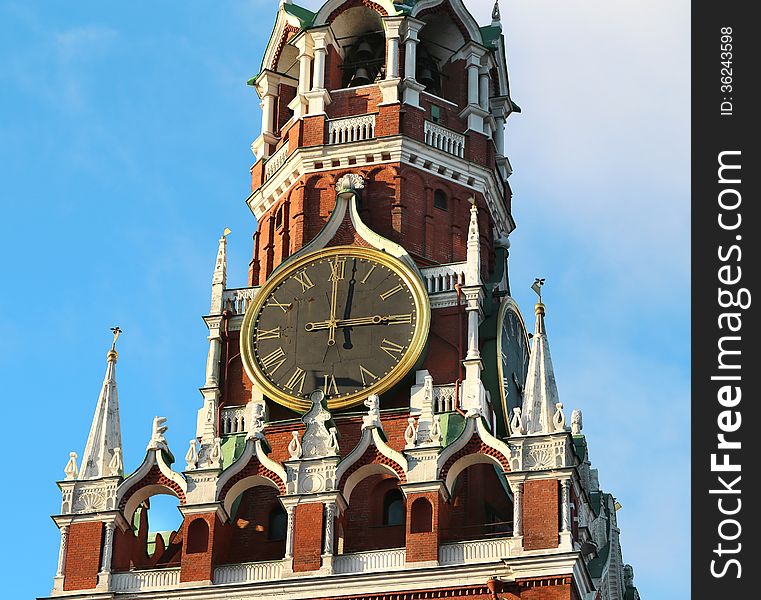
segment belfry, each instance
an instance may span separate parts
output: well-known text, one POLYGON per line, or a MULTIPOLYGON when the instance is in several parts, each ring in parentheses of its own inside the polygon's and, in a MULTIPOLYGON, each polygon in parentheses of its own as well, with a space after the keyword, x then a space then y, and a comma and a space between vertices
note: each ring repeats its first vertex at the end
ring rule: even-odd
POLYGON ((495 4, 490 24, 479 26, 461 0, 329 0, 315 12, 281 0, 259 72, 248 82, 261 99, 261 132, 253 142, 252 190, 246 201, 252 215, 253 251, 245 287, 227 287, 227 229, 219 239, 207 316, 209 348, 199 402, 189 401, 188 410, 197 410, 197 426, 177 461, 166 440, 167 417, 146 415, 151 431, 144 456, 122 456, 116 376, 118 327, 108 354, 106 374, 82 460, 73 451, 65 465, 60 511, 53 518, 62 535, 52 595, 82 598, 401 600, 466 597, 476 600, 638 600, 631 566, 623 564, 614 496, 602 490, 591 462, 580 410, 566 411, 551 361, 545 308, 538 279, 534 331, 530 335, 511 292, 508 264, 512 218, 511 167, 504 142, 507 119, 521 110, 511 96, 499 4, 495 4), (150 499, 160 493, 175 497, 182 517, 174 532, 153 531, 150 499))

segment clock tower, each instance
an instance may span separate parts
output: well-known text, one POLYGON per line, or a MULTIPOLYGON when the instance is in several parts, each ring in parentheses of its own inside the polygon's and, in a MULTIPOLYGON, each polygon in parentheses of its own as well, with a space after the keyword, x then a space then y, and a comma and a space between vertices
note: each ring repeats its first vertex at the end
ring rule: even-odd
POLYGON ((461 0, 329 0, 315 12, 281 1, 258 74, 248 81, 262 102, 261 130, 251 146, 252 255, 245 287, 228 287, 226 233, 219 239, 207 325, 209 345, 195 432, 179 465, 165 442, 166 418, 156 417, 142 464, 122 455, 116 387, 116 337, 107 357, 107 373, 82 461, 72 452, 60 486, 62 507, 54 519, 62 534, 53 595, 93 598, 221 598, 410 599, 422 598, 635 600, 632 567, 623 565, 614 497, 600 488, 577 409, 568 418, 554 379, 541 292, 543 280, 537 280, 532 336, 512 295, 508 273, 509 237, 514 228, 509 162, 504 143, 507 118, 520 111, 511 94, 499 6, 495 3, 491 23, 479 26, 461 0), (150 499, 160 493, 175 497, 183 519, 174 532, 151 531, 150 499))

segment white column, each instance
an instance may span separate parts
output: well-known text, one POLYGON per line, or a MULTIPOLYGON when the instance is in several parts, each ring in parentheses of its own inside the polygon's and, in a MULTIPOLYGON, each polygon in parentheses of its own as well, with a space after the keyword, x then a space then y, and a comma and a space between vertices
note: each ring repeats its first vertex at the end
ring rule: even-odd
POLYGON ((68 536, 69 526, 66 525, 61 528, 60 533, 61 538, 60 543, 56 577, 63 577, 66 564, 66 556, 68 541, 68 536))
POLYGON ((218 328, 212 328, 208 337, 209 343, 209 349, 207 357, 206 376, 205 387, 217 387, 219 380, 219 365, 220 361, 222 340, 218 328))
POLYGON ((294 538, 295 518, 295 505, 290 505, 286 507, 287 517, 286 546, 286 550, 285 559, 293 559, 294 538))
POLYGON ((571 516, 570 513, 570 479, 565 479, 561 481, 561 532, 570 532, 570 527, 571 516))
POLYGON ((467 67, 468 75, 468 95, 467 93, 468 104, 478 106, 479 104, 479 65, 476 57, 470 57, 467 67))
POLYGON ((106 528, 104 539, 104 543, 100 573, 106 574, 111 572, 111 563, 113 547, 113 538, 115 526, 115 522, 112 521, 105 524, 106 528))
POLYGON ((488 111, 489 105, 489 75, 487 67, 481 67, 479 70, 479 105, 484 111, 488 111))
POLYGON ((415 37, 417 32, 408 32, 407 38, 405 41, 405 74, 404 72, 405 79, 415 80, 416 76, 416 47, 419 42, 419 40, 415 37))
POLYGON ((500 115, 495 117, 496 128, 495 137, 495 142, 497 154, 500 156, 504 156, 504 145, 505 123, 505 117, 500 115))
POLYGON ((298 94, 303 95, 310 89, 310 78, 312 63, 312 56, 304 48, 298 57, 299 63, 299 73, 298 94))
POLYGON ((386 80, 398 78, 399 47, 399 41, 398 30, 395 36, 387 38, 387 47, 386 70, 385 78, 386 80))
POLYGON ((327 49, 324 45, 324 40, 322 45, 314 48, 313 74, 312 83, 312 91, 324 90, 325 69, 327 49))
POLYGON ((325 504, 325 539, 323 553, 325 555, 333 555, 334 529, 335 512, 336 507, 333 502, 325 504))
POLYGON ((519 537, 523 535, 522 526, 522 505, 523 481, 514 485, 513 496, 514 509, 513 512, 513 537, 519 537))
POLYGON ((274 134, 274 117, 275 95, 268 90, 263 97, 261 102, 262 114, 262 134, 273 136, 274 134))

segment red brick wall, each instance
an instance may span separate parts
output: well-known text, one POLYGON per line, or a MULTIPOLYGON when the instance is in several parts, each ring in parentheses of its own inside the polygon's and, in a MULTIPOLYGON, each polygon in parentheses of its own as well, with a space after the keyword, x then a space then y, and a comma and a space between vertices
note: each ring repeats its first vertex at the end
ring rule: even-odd
POLYGON ((378 86, 364 86, 357 88, 353 88, 331 91, 331 103, 325 108, 329 118, 333 119, 370 113, 378 111, 378 105, 381 100, 381 94, 378 86))
POLYGON ((398 490, 399 481, 395 476, 375 474, 365 479, 356 486, 351 494, 344 527, 344 553, 357 552, 390 548, 399 548, 405 546, 405 525, 383 525, 384 499, 387 493, 393 490, 398 490))
POLYGON ((311 571, 319 569, 321 565, 322 543, 322 536, 324 527, 323 518, 323 504, 319 503, 299 504, 295 510, 294 549, 293 568, 294 572, 311 571))
POLYGON ((186 533, 182 548, 180 582, 193 581, 209 581, 213 579, 213 541, 216 536, 216 531, 220 524, 214 512, 190 517, 186 520, 185 527, 186 533), (197 541, 196 536, 189 536, 188 532, 192 533, 190 526, 198 521, 206 523, 208 530, 208 542, 204 551, 189 553, 189 542, 197 541))
POLYGON ((226 553, 220 555, 219 560, 225 563, 237 563, 279 559, 285 557, 285 539, 277 540, 270 540, 269 524, 270 516, 274 509, 283 508, 278 500, 279 490, 266 486, 257 486, 244 491, 237 505, 237 509, 228 524, 230 543, 225 547, 226 553))
POLYGON ((408 494, 407 501, 406 554, 406 562, 438 561, 440 534, 441 500, 439 492, 425 492, 427 493, 408 494), (413 531, 414 517, 418 516, 420 508, 416 506, 414 502, 427 502, 432 512, 432 518, 430 531, 413 531))
POLYGON ((69 527, 66 555, 64 587, 64 591, 87 589, 93 589, 97 584, 97 576, 100 566, 101 549, 103 530, 103 522, 85 522, 81 523, 73 523, 69 527))
POLYGON ((558 523, 559 513, 559 482, 555 479, 547 479, 545 480, 529 480, 524 483, 523 504, 523 542, 525 550, 531 550, 557 547, 559 531, 558 523))

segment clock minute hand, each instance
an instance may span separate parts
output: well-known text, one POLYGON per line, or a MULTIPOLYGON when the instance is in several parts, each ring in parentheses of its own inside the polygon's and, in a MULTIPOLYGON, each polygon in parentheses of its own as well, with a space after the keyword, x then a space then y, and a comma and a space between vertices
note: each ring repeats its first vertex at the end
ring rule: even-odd
POLYGON ((384 323, 388 324, 399 323, 410 323, 410 315, 389 315, 385 316, 375 315, 374 316, 350 318, 350 319, 320 321, 316 322, 309 322, 305 324, 306 331, 313 331, 327 329, 333 327, 337 328, 342 327, 349 327, 365 325, 372 325, 384 323))

